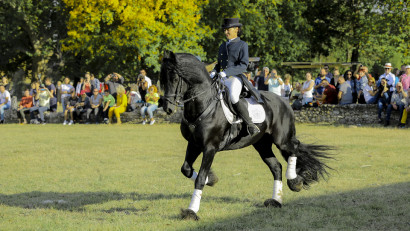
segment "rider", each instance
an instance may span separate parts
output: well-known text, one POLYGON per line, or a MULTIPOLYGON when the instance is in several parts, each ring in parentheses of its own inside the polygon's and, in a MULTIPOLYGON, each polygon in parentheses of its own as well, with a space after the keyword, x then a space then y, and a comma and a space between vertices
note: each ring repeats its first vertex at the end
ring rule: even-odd
POLYGON ((240 23, 238 18, 225 18, 222 27, 228 40, 228 41, 223 42, 219 48, 218 57, 218 61, 213 71, 211 71, 210 76, 212 79, 217 73, 225 80, 225 84, 229 90, 230 98, 235 110, 247 125, 248 131, 251 136, 258 134, 260 131, 258 127, 254 124, 252 122, 247 109, 247 102, 244 98, 240 98, 241 91, 243 86, 243 78, 239 77, 246 71, 249 62, 248 45, 237 36, 241 34, 241 28, 242 24, 240 23))

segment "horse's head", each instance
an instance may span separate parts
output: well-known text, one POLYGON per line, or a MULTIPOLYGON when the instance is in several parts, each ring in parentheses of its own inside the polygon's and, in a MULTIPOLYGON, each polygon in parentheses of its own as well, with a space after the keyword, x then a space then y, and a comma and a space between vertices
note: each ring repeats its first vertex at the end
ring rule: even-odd
POLYGON ((176 56, 173 52, 169 51, 165 51, 163 56, 160 74, 160 81, 162 89, 164 89, 164 94, 165 99, 163 105, 164 110, 167 114, 171 114, 174 112, 175 108, 179 103, 179 99, 182 97, 186 90, 186 85, 182 77, 178 75, 177 61, 176 56))

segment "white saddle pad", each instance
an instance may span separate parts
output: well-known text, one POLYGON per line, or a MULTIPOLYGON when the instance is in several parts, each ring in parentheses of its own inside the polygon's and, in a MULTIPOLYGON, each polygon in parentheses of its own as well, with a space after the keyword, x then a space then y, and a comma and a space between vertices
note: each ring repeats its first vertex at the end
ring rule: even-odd
MULTIPOLYGON (((262 105, 258 104, 258 102, 252 97, 250 98, 246 98, 246 99, 248 103, 248 109, 249 115, 252 120, 253 123, 261 123, 265 120, 266 116, 265 111, 262 105)), ((234 122, 234 117, 232 113, 226 105, 224 101, 223 100, 222 96, 220 93, 219 99, 221 102, 221 106, 222 104, 223 111, 227 120, 230 124, 237 123, 241 123, 243 119, 239 119, 235 121, 234 122)))

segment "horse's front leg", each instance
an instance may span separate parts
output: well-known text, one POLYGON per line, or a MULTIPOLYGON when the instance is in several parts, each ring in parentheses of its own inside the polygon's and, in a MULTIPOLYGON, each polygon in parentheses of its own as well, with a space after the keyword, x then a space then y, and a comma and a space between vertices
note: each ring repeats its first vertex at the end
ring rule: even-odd
POLYGON ((194 180, 194 182, 197 177, 197 174, 192 167, 197 158, 200 154, 201 153, 201 149, 194 144, 194 142, 190 141, 187 146, 185 160, 181 168, 181 171, 183 175, 194 180))
POLYGON ((198 220, 197 212, 199 211, 201 196, 202 198, 202 191, 206 183, 207 177, 209 173, 214 157, 216 153, 216 148, 206 148, 203 153, 203 157, 199 173, 195 181, 195 188, 188 209, 182 210, 182 217, 185 219, 191 219, 198 220))

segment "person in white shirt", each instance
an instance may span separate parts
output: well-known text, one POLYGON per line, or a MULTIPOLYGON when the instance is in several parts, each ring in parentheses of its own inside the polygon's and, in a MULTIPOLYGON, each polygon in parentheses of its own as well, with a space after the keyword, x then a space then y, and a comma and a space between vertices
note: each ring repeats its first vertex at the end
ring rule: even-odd
POLYGON ((73 86, 71 85, 70 84, 70 80, 67 76, 66 78, 65 76, 63 84, 62 83, 60 92, 61 96, 61 103, 63 107, 63 113, 65 112, 66 108, 65 98, 70 97, 72 91, 73 92, 75 90, 73 86))
POLYGON ((378 81, 377 86, 380 86, 381 79, 386 79, 389 89, 389 94, 391 98, 391 94, 394 92, 396 83, 395 82, 395 76, 392 72, 391 74, 392 67, 391 63, 386 63, 384 67, 385 71, 385 73, 384 74, 380 76, 378 81))
POLYGON ((128 101, 128 110, 126 111, 134 111, 138 106, 142 105, 143 102, 140 94, 138 91, 138 86, 134 84, 131 87, 131 91, 129 92, 128 101))
POLYGON ((289 102, 289 98, 290 94, 293 89, 291 83, 290 84, 291 76, 290 74, 285 74, 284 79, 284 83, 282 84, 281 91, 281 96, 288 102, 289 102))
POLYGON ((0 124, 3 124, 4 122, 4 116, 5 110, 10 109, 11 105, 11 99, 10 94, 6 89, 4 85, 0 85, 0 124))
POLYGON ((30 108, 30 113, 31 121, 36 124, 40 124, 39 123, 36 118, 35 120, 34 112, 36 111, 40 114, 41 124, 45 124, 44 113, 46 111, 50 109, 50 98, 54 97, 53 96, 50 91, 46 88, 44 84, 41 84, 39 91, 39 93, 35 95, 36 100, 38 100, 37 104, 30 108))
POLYGON ((302 95, 303 93, 302 104, 303 105, 313 102, 313 90, 315 83, 313 79, 312 81, 312 76, 310 72, 306 73, 306 80, 303 84, 301 92, 302 95))
POLYGON ((139 77, 144 77, 145 81, 148 83, 147 90, 152 84, 152 83, 151 79, 147 76, 146 77, 146 72, 143 68, 141 71, 140 69, 140 73, 139 77))
POLYGON ((268 86, 268 90, 273 93, 274 93, 279 96, 281 96, 281 87, 283 84, 283 80, 277 74, 277 72, 274 68, 266 81, 265 79, 265 84, 269 85, 268 86))

